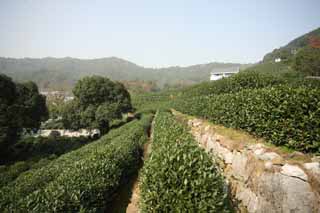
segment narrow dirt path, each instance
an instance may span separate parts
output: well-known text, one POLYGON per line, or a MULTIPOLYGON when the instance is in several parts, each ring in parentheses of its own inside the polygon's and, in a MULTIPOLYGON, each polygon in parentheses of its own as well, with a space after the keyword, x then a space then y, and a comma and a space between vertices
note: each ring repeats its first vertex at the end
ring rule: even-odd
POLYGON ((108 213, 126 213, 124 212, 131 213, 138 213, 139 211, 139 203, 140 193, 138 180, 139 174, 140 169, 143 167, 143 163, 148 157, 151 152, 151 145, 153 136, 152 135, 154 120, 153 120, 151 124, 151 126, 148 133, 149 138, 147 143, 145 145, 144 143, 143 152, 143 156, 142 154, 143 159, 139 168, 136 173, 131 176, 127 182, 120 187, 118 191, 111 204, 105 212, 108 213))
MULTIPOLYGON (((132 188, 132 192, 130 200, 130 202, 127 207, 126 212, 127 213, 138 213, 139 211, 139 203, 140 193, 138 179, 138 175, 134 183, 132 188)), ((151 151, 151 141, 149 140, 144 146, 143 154, 143 158, 144 160, 147 158, 151 151)))

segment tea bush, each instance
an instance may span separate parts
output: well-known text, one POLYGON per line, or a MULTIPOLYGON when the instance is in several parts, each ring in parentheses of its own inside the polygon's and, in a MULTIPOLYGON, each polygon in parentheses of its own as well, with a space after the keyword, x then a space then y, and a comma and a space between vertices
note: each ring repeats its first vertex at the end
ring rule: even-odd
POLYGON ((276 145, 281 145, 305 152, 320 152, 320 89, 305 87, 299 87, 293 88, 289 86, 278 86, 259 89, 255 89, 243 90, 237 93, 224 94, 213 96, 195 96, 189 99, 180 99, 174 103, 174 108, 181 112, 208 119, 215 123, 230 127, 243 129, 256 135, 264 137, 270 142, 276 145))
POLYGON ((180 95, 186 97, 191 97, 203 95, 217 95, 225 93, 233 93, 238 92, 244 89, 251 89, 262 88, 270 86, 274 86, 284 84, 287 82, 283 79, 269 74, 265 74, 261 72, 255 71, 244 71, 230 77, 221 79, 216 81, 212 81, 203 83, 184 89, 180 95))
POLYGON ((161 112, 156 115, 153 136, 152 151, 150 156, 146 161, 142 169, 140 179, 140 192, 141 200, 140 207, 143 212, 228 212, 228 197, 224 181, 216 166, 206 152, 197 145, 192 136, 184 126, 176 121, 170 113, 166 112, 161 112))
POLYGON ((30 169, 39 168, 46 165, 52 160, 65 153, 69 151, 74 150, 88 143, 91 140, 84 137, 77 138, 59 137, 48 137, 50 138, 40 137, 35 138, 33 137, 29 137, 20 140, 9 149, 7 153, 7 157, 0 163, 6 163, 2 167, 0 174, 0 187, 6 185, 12 181, 16 178, 22 173, 30 169))
POLYGON ((62 137, 30 137, 24 138, 20 140, 9 149, 8 158, 6 159, 7 163, 18 161, 35 160, 41 159, 48 156, 53 154, 58 156, 63 154, 69 151, 74 150, 88 143, 93 140, 85 137, 62 137))
POLYGON ((131 174, 136 168, 140 161, 141 149, 142 145, 147 139, 146 133, 151 121, 151 115, 141 117, 141 120, 135 120, 111 132, 97 141, 87 145, 79 149, 63 155, 42 168, 28 171, 22 174, 15 180, 0 190, 0 210, 3 212, 16 211, 39 212, 77 212, 81 211, 88 212, 92 212, 103 211, 108 201, 110 201, 117 188, 122 179, 131 174))

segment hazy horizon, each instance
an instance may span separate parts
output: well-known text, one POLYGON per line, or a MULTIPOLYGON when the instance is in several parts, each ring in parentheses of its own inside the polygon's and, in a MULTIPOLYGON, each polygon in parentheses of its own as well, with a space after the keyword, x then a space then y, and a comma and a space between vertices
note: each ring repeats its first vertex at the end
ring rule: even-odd
POLYGON ((50 56, 40 57, 10 57, 0 56, 0 58, 13 59, 19 60, 20 59, 43 60, 42 59, 67 59, 84 60, 100 60, 114 58, 127 61, 141 67, 145 68, 158 69, 174 67, 178 67, 182 68, 187 67, 198 65, 204 65, 213 63, 222 64, 235 64, 246 65, 255 64, 255 62, 251 63, 238 63, 234 62, 216 61, 211 61, 203 62, 187 65, 181 65, 177 64, 175 65, 159 66, 155 67, 149 66, 145 66, 141 64, 129 60, 125 58, 121 58, 116 56, 103 57, 95 58, 81 58, 68 56, 62 57, 54 57, 50 56))
POLYGON ((186 66, 213 62, 236 63, 254 63, 260 61, 265 54, 320 26, 320 14, 318 10, 320 6, 320 1, 312 0, 305 2, 297 0, 271 1, 261 1, 257 2, 248 0, 224 3, 213 1, 163 1, 159 2, 153 1, 77 1, 73 0, 65 1, 14 0, 10 1, 5 0, 0 3, 0 17, 2 41, 0 45, 0 57, 21 58, 69 57, 83 59, 90 59, 114 57, 124 59, 144 67, 151 67, 186 66))

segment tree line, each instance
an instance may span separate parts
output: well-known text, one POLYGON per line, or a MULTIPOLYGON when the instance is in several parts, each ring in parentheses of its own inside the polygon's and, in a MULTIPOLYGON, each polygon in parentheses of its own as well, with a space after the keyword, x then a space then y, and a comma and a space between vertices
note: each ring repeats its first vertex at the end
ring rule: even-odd
MULTIPOLYGON (((112 81, 107 78, 98 76, 93 76, 80 79, 76 84, 73 90, 75 99, 64 104, 59 112, 62 117, 62 127, 66 129, 78 130, 82 128, 91 129, 99 129, 103 134, 109 131, 111 121, 122 118, 122 114, 127 112, 132 111, 131 99, 129 93, 121 83, 112 81)), ((18 141, 25 132, 34 132, 39 129, 42 122, 48 119, 49 113, 46 103, 46 97, 40 94, 37 86, 34 82, 17 83, 5 75, 0 74, 0 152, 5 153, 18 141)))

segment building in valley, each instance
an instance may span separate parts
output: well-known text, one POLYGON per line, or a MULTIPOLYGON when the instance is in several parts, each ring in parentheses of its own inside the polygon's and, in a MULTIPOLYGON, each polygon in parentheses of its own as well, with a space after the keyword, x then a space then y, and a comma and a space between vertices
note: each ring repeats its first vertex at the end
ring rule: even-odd
POLYGON ((218 80, 225 77, 228 77, 239 72, 239 67, 235 67, 231 69, 226 69, 212 70, 210 77, 210 81, 213 81, 218 80))

